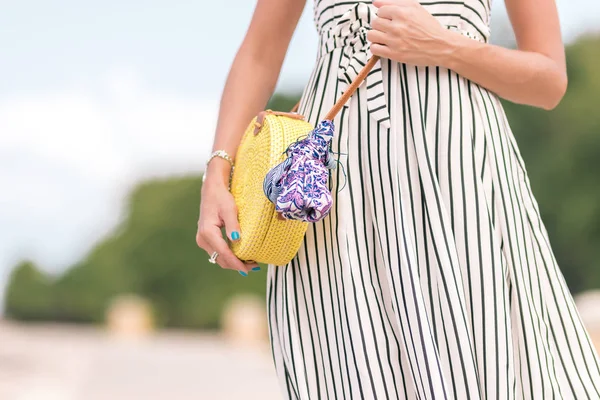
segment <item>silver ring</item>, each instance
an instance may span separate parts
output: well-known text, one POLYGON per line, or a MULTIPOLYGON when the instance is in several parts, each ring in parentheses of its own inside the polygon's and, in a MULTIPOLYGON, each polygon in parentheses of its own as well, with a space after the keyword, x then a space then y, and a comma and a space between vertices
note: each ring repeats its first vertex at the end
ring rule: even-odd
POLYGON ((218 252, 214 251, 208 261, 213 264, 216 264, 216 259, 218 256, 219 255, 218 252))

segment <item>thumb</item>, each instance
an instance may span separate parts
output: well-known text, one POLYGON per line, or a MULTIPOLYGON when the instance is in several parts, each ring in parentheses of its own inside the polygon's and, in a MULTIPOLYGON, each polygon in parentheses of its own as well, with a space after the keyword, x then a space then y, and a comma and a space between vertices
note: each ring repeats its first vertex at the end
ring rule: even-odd
POLYGON ((227 236, 230 240, 234 241, 239 240, 241 236, 239 223, 238 218, 238 212, 237 208, 233 202, 231 205, 228 205, 222 208, 221 217, 224 223, 226 231, 227 236))

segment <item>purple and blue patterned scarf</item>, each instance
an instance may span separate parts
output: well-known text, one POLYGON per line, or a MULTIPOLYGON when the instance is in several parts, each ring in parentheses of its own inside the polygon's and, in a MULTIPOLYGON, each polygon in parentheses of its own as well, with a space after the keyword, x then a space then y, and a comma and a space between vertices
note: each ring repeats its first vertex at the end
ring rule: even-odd
POLYGON ((331 208, 333 200, 328 185, 329 170, 335 168, 336 162, 329 146, 334 134, 334 125, 332 121, 322 121, 317 126, 307 137, 291 144, 286 151, 287 158, 281 163, 270 170, 264 180, 263 189, 265 194, 284 218, 312 222, 316 222, 327 216, 331 208))

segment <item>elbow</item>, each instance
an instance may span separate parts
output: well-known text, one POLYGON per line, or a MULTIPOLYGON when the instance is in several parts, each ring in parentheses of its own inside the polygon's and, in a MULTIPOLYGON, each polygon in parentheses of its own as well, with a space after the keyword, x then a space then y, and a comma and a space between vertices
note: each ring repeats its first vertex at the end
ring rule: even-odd
POLYGON ((546 93, 545 97, 542 102, 541 107, 545 110, 552 110, 558 106, 563 98, 567 90, 568 84, 568 80, 566 72, 562 72, 553 78, 551 83, 546 86, 546 93))

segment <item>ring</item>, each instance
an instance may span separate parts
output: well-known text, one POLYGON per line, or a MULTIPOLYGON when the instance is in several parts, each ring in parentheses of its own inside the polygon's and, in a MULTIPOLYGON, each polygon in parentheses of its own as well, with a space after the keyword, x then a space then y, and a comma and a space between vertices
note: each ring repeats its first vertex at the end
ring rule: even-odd
POLYGON ((219 255, 218 252, 214 251, 208 261, 213 264, 217 263, 216 262, 216 259, 218 256, 219 255))

